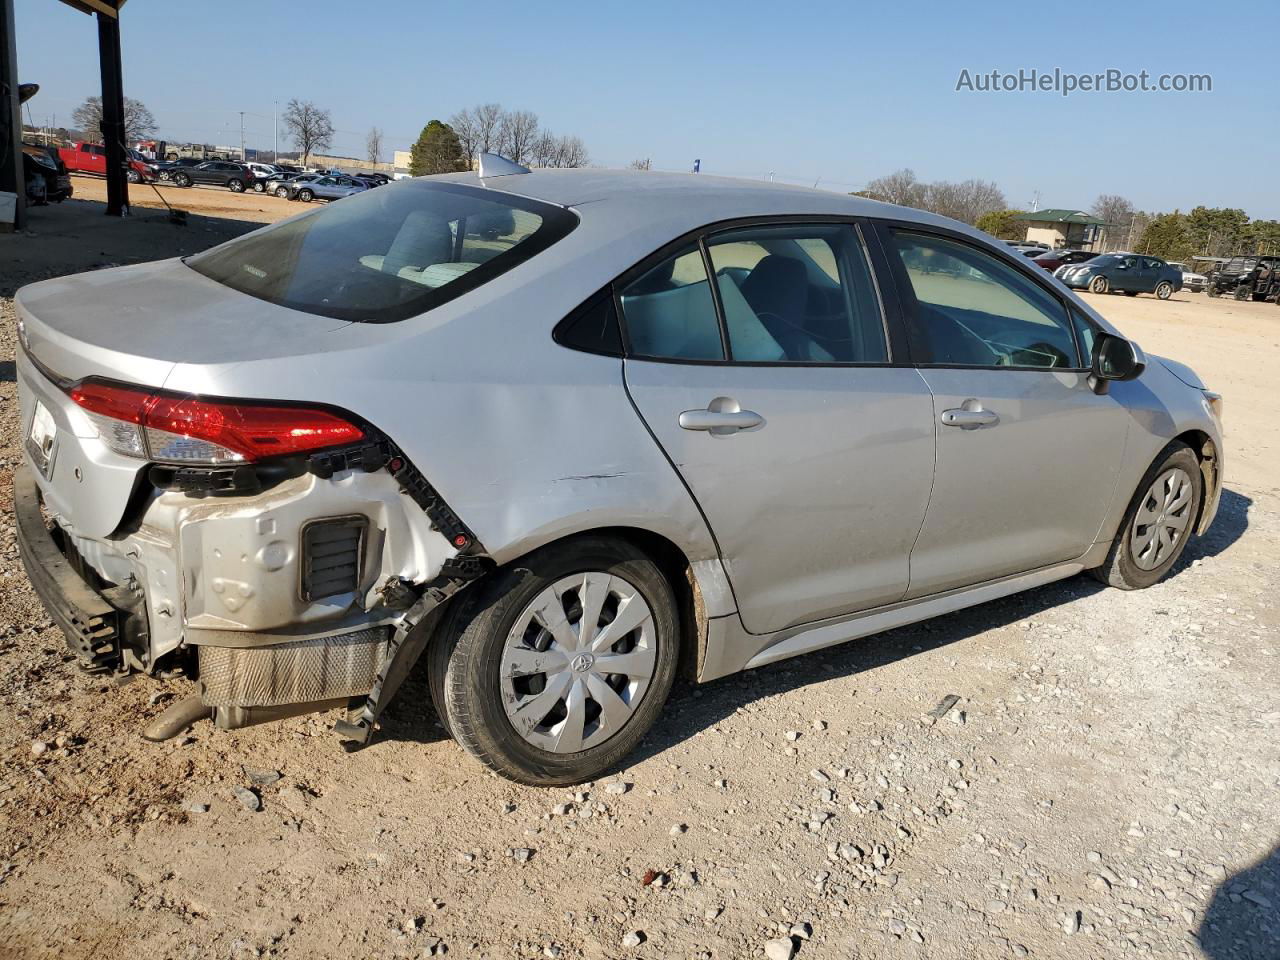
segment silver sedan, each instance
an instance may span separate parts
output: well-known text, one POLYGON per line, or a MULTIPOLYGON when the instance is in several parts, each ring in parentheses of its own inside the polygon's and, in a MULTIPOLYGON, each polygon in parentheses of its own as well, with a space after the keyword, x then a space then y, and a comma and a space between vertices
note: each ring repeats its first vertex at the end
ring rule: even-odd
POLYGON ((953 220, 850 196, 713 177, 593 170, 531 172, 488 156, 477 173, 407 180, 265 228, 195 256, 45 281, 19 291, 17 375, 26 452, 14 486, 19 542, 33 584, 89 669, 184 672, 200 682, 146 732, 164 738, 206 715, 224 729, 345 706, 337 731, 354 745, 366 743, 414 662, 422 656, 439 718, 464 748, 502 776, 537 785, 590 780, 619 763, 660 716, 677 673, 704 682, 1087 572, 1123 590, 1149 586, 1173 571, 1189 541, 1213 522, 1222 488, 1221 400, 1185 365, 1145 354, 1066 287, 1018 253, 953 220))
POLYGON ((295 181, 289 184, 289 199, 293 199, 308 202, 316 199, 331 200, 341 199, 369 189, 367 185, 353 178, 344 176, 322 176, 313 180, 305 181, 295 181))

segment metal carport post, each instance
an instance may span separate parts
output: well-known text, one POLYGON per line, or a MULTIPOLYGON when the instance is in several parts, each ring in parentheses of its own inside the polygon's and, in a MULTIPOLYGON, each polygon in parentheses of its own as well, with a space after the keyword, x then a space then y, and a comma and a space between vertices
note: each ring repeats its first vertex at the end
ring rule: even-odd
POLYGON ((23 172, 21 125, 21 111, 19 103, 15 26, 12 0, 0 0, 0 192, 13 192, 16 197, 13 225, 14 231, 25 228, 25 178, 23 172))
POLYGON ((102 95, 102 113, 101 130, 105 151, 107 194, 106 215, 111 216, 123 216, 128 206, 128 186, 126 166, 123 79, 118 13, 126 0, 60 0, 65 4, 97 18, 102 95))

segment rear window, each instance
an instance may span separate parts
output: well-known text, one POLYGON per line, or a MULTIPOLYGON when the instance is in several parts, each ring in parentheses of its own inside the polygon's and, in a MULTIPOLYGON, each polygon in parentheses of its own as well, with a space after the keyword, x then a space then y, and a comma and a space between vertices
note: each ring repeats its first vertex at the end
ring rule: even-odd
POLYGON ((297 310, 348 321, 378 323, 399 321, 425 312, 471 290, 522 263, 571 232, 578 218, 564 208, 491 190, 454 184, 407 181, 394 186, 361 193, 186 259, 187 265, 213 280, 260 299, 297 310))

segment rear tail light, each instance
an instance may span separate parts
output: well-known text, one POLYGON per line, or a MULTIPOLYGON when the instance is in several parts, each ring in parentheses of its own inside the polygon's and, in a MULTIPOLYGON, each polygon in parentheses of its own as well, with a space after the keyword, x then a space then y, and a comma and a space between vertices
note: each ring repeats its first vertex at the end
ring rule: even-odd
POLYGON ((275 456, 303 453, 359 441, 365 435, 360 427, 327 410, 244 401, 216 401, 89 380, 70 389, 70 397, 84 410, 109 448, 123 455, 169 463, 212 465, 252 462, 275 456))

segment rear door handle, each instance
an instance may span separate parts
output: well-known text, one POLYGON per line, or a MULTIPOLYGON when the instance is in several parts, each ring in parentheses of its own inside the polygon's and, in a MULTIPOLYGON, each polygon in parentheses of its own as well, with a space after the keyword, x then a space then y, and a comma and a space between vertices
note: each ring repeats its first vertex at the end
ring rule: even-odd
POLYGON ((714 435, 725 435, 759 426, 765 422, 761 415, 751 410, 743 410, 735 400, 725 397, 717 397, 704 409, 687 410, 680 413, 678 419, 679 426, 684 430, 709 432, 714 435))
POLYGON ((998 424, 999 416, 993 411, 983 409, 979 401, 971 399, 965 401, 961 407, 949 409, 942 412, 940 419, 944 425, 958 427, 965 429, 973 429, 998 424))

